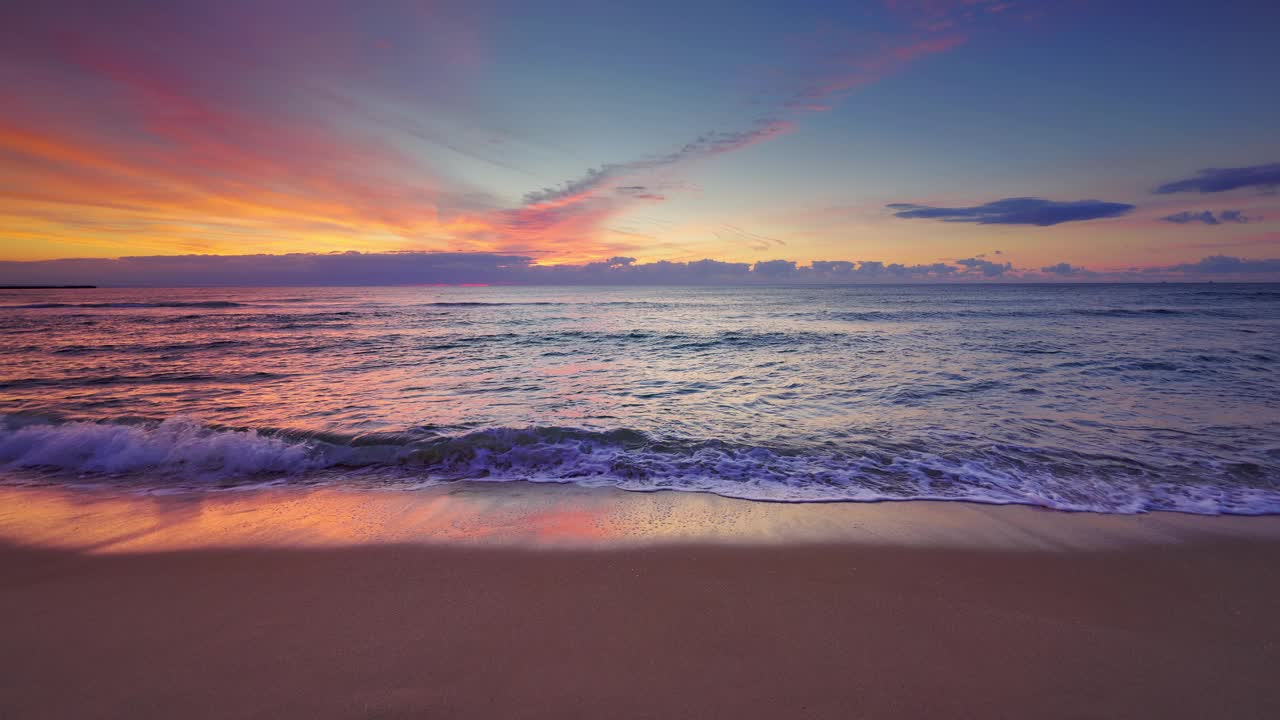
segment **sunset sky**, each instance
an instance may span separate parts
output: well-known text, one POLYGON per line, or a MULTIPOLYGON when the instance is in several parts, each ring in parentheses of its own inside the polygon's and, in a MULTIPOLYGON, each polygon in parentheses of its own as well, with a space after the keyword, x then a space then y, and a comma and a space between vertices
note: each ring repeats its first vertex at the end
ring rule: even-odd
POLYGON ((36 267, 19 261, 147 256, 426 251, 462 258, 517 258, 522 267, 603 263, 614 267, 711 259, 729 263, 847 261, 953 268, 944 274, 983 277, 1110 277, 1202 267, 1280 280, 1280 124, 1278 4, 1259 2, 1146 1, 872 0, 865 2, 344 2, 321 0, 50 2, 6 3, 0 13, 0 262, 0 280, 11 281, 36 267))

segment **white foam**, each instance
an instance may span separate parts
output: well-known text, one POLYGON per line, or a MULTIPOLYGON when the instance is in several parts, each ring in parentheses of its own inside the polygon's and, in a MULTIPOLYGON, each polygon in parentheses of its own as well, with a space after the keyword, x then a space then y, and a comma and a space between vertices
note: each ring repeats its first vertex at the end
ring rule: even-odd
POLYGON ((45 470, 100 474, 147 473, 143 480, 164 487, 166 477, 205 479, 270 475, 286 476, 339 467, 344 469, 325 474, 324 482, 356 482, 370 478, 410 489, 454 479, 572 483, 637 491, 674 490, 711 493, 742 499, 788 502, 935 500, 1031 505, 1063 510, 1126 514, 1165 509, 1198 514, 1280 514, 1280 490, 1269 486, 1246 486, 1212 475, 1176 482, 1148 475, 1117 477, 1096 474, 1083 459, 1069 465, 1049 456, 1029 463, 1017 447, 970 457, 905 448, 864 448, 864 452, 793 452, 708 441, 654 444, 635 431, 597 432, 556 428, 491 428, 455 436, 388 438, 385 444, 357 445, 332 436, 330 443, 303 436, 266 435, 253 430, 215 430, 190 417, 175 417, 155 425, 80 422, 36 423, 0 416, 0 468, 45 470))

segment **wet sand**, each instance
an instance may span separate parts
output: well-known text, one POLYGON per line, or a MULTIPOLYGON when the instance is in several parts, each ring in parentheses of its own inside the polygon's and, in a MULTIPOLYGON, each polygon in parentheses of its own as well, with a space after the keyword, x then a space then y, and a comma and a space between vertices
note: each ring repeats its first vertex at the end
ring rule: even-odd
MULTIPOLYGON (((507 531, 391 544, 357 518, 355 535, 324 536, 324 516, 306 531, 253 533, 246 529, 271 517, 303 522, 278 509, 236 526, 226 519, 254 514, 230 502, 270 507, 271 495, 249 495, 204 501, 164 524, 135 507, 148 529, 130 529, 125 509, 97 505, 140 501, 8 490, 0 495, 0 718, 290 718, 527 717, 531 718, 1026 717, 1280 717, 1280 571, 1277 518, 1099 518, 1012 508, 949 507, 955 520, 942 536, 925 532, 949 506, 778 506, 762 510, 694 496, 580 496, 533 489, 521 506, 566 506, 575 519, 566 526, 547 519, 523 521, 560 529, 548 541, 505 510, 466 513, 455 498, 451 507, 465 530, 507 522, 507 531), (647 542, 611 542, 564 528, 618 528, 599 516, 626 506, 637 535, 661 518, 640 522, 633 501, 675 506, 785 517, 743 523, 736 532, 699 539, 654 532, 647 542), (919 542, 880 531, 915 526, 919 542), (956 543, 966 523, 977 542, 956 543), (116 536, 101 531, 114 511, 116 536), (1055 529, 1041 535, 1024 530, 1037 525, 1055 529), (837 539, 843 514, 850 536, 837 539)), ((399 527, 454 527, 437 510, 411 522, 383 507, 374 514, 399 527)), ((377 499, 347 497, 349 520, 377 499)), ((483 505, 500 501, 478 488, 483 505)))

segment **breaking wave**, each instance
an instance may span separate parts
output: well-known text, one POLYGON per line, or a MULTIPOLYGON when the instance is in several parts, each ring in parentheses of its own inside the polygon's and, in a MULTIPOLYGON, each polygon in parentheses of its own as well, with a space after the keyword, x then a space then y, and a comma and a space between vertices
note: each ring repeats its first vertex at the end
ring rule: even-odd
POLYGON ((1248 464, 1156 467, 1135 461, 1070 451, 1007 445, 971 446, 904 442, 854 445, 840 450, 743 445, 720 441, 658 438, 628 428, 604 431, 554 427, 494 428, 466 431, 443 428, 421 428, 400 433, 345 435, 271 429, 212 428, 191 417, 176 417, 160 422, 65 422, 0 415, 0 468, 61 476, 70 473, 101 481, 188 488, 263 483, 371 482, 401 487, 421 487, 459 480, 556 482, 644 491, 668 490, 713 493, 729 497, 782 502, 882 501, 919 499, 1031 505, 1063 510, 1126 514, 1160 510, 1207 514, 1263 514, 1280 512, 1280 475, 1275 468, 1248 464))

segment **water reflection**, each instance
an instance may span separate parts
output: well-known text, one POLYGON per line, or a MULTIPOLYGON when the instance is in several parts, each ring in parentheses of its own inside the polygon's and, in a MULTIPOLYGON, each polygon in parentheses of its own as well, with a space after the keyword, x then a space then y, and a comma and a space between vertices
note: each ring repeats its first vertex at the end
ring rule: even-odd
POLYGON ((1135 517, 1047 512, 1028 508, 928 502, 873 504, 795 504, 759 503, 691 493, 636 493, 562 485, 461 483, 415 492, 287 489, 146 495, 99 489, 0 486, 0 542, 100 553, 243 547, 328 547, 378 543, 476 544, 528 548, 599 548, 677 542, 779 543, 854 542, 869 544, 967 546, 1051 550, 1109 547, 1120 544, 1176 542, 1190 538, 1246 535, 1280 538, 1280 516, 1247 518, 1197 516, 1163 513, 1135 517))
POLYGON ((582 492, 553 493, 492 491, 480 485, 466 490, 443 488, 418 492, 356 492, 337 490, 256 491, 151 495, 97 490, 26 487, 0 488, 0 539, 27 544, 95 552, 120 552, 242 546, 329 546, 379 542, 491 542, 526 545, 604 542, 670 534, 675 527, 661 528, 649 517, 649 533, 639 532, 637 510, 609 494, 582 492))

